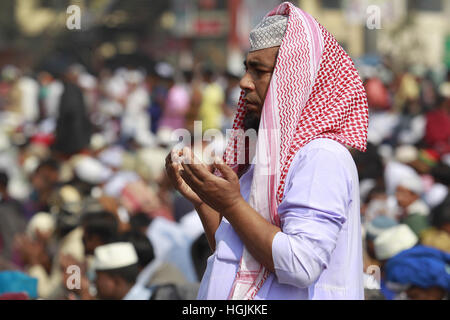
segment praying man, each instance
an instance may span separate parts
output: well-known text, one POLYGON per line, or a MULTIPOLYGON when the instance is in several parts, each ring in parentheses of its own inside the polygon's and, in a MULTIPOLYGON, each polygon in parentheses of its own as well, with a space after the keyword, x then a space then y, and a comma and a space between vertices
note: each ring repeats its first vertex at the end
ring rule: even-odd
POLYGON ((364 88, 352 61, 333 36, 312 17, 286 1, 266 15, 250 34, 250 49, 245 62, 246 72, 240 81, 242 92, 233 126, 234 130, 257 130, 257 143, 248 145, 242 136, 236 135, 230 140, 222 161, 217 158, 211 166, 196 161, 191 149, 174 150, 166 157, 166 171, 176 189, 194 204, 201 220, 209 243, 214 253, 209 257, 197 299, 364 299, 362 250, 358 174, 348 148, 366 151, 368 119, 368 107, 364 88))

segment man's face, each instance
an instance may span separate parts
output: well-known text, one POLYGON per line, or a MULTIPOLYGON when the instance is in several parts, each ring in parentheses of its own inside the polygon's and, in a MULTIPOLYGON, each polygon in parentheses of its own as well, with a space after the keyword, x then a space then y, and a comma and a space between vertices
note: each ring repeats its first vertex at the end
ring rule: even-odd
POLYGON ((415 286, 413 286, 406 290, 407 295, 410 300, 439 300, 443 299, 445 295, 445 291, 442 289, 438 287, 422 288, 415 286))
POLYGON ((85 255, 92 255, 94 254, 94 250, 99 246, 104 245, 104 244, 100 237, 90 234, 85 231, 83 233, 82 240, 84 247, 85 255))
POLYGON ((113 277, 104 272, 98 271, 96 273, 96 284, 97 294, 98 298, 107 300, 111 300, 116 299, 116 293, 115 295, 116 288, 116 284, 113 277))
POLYGON ((402 186, 398 186, 396 190, 396 196, 399 206, 406 209, 406 208, 419 198, 416 194, 406 188, 402 186))
POLYGON ((41 192, 41 191, 45 191, 51 189, 53 186, 58 180, 58 175, 59 175, 58 171, 53 169, 49 167, 43 167, 38 169, 32 178, 32 183, 35 189, 41 192))
POLYGON ((246 112, 244 120, 244 126, 245 130, 252 129, 258 131, 262 110, 267 92, 276 63, 279 46, 270 48, 259 50, 248 53, 247 57, 244 63, 246 70, 245 74, 240 81, 240 88, 245 91, 244 99, 246 106, 246 112))

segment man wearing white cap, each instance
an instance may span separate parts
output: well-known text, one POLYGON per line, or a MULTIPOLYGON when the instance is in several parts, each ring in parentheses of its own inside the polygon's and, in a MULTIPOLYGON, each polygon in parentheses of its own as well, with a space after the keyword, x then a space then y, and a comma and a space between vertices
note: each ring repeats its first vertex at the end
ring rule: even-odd
POLYGON ((149 300, 151 296, 150 290, 141 285, 135 285, 139 272, 138 261, 138 257, 133 244, 126 242, 117 242, 97 247, 94 252, 94 267, 96 271, 96 285, 98 298, 106 300, 149 300))
POLYGON ((428 217, 430 210, 428 205, 420 198, 424 191, 423 183, 421 178, 417 173, 407 175, 401 179, 397 185, 395 194, 398 204, 402 211, 401 215, 399 217, 400 222, 406 224, 419 236, 422 231, 429 227, 428 217))
POLYGON ((150 98, 148 93, 144 86, 144 76, 139 70, 130 70, 125 73, 125 78, 127 85, 127 95, 123 102, 124 112, 121 121, 121 137, 126 140, 132 138, 139 143, 146 144, 151 144, 153 137, 150 133, 151 120, 147 109, 150 103, 150 98))
MULTIPOLYGON (((406 210, 409 211, 412 209, 407 209, 412 205, 419 206, 420 197, 423 192, 423 184, 421 178, 416 174, 411 174, 402 178, 397 185, 396 190, 396 196, 399 206, 406 210)), ((421 207, 414 210, 420 210, 416 213, 419 213, 426 216, 429 212, 426 207, 424 208, 421 207)))
POLYGON ((377 236, 374 241, 374 247, 375 255, 379 262, 382 269, 382 276, 380 284, 381 291, 385 298, 388 300, 394 299, 395 294, 386 284, 384 277, 384 267, 387 261, 401 252, 409 249, 413 247, 418 243, 419 239, 413 231, 405 224, 399 224, 388 229, 377 236))

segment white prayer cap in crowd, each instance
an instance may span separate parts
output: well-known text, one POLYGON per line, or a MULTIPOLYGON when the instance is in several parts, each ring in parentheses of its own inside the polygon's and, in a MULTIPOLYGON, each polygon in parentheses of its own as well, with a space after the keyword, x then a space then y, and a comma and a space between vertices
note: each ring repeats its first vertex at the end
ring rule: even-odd
POLYGON ((20 75, 20 69, 13 65, 7 65, 5 66, 4 66, 1 72, 1 77, 2 75, 3 80, 10 81, 17 79, 20 75))
POLYGON ((375 179, 370 179, 366 178, 366 179, 361 180, 359 185, 360 193, 360 198, 361 202, 364 202, 372 189, 376 186, 376 182, 375 179))
POLYGON ((106 195, 112 197, 120 197, 122 191, 126 185, 132 182, 138 181, 140 178, 136 172, 132 171, 117 171, 109 180, 103 187, 103 190, 106 195))
POLYGON ((73 168, 69 162, 63 162, 60 167, 60 171, 59 174, 60 178, 60 182, 69 183, 74 177, 74 175, 73 168))
POLYGON ((64 203, 71 203, 80 202, 81 200, 81 196, 78 190, 74 187, 70 185, 64 185, 59 191, 59 196, 63 204, 64 203))
POLYGON ((420 195, 424 192, 424 188, 423 183, 421 177, 417 174, 408 174, 400 179, 396 187, 400 186, 405 188, 409 190, 418 195, 420 195))
POLYGON ((27 175, 29 175, 33 174, 38 167, 40 162, 39 158, 36 156, 28 156, 24 161, 22 166, 24 171, 27 175))
POLYGON ((78 80, 78 84, 79 84, 81 88, 88 90, 94 90, 97 85, 97 80, 94 76, 89 74, 85 72, 84 72, 79 76, 78 80))
POLYGON ((439 183, 435 183, 429 191, 424 195, 424 199, 427 204, 432 208, 436 207, 437 206, 442 203, 447 196, 448 194, 448 187, 444 185, 439 183))
POLYGON ((32 143, 27 147, 26 152, 29 153, 31 155, 38 157, 38 159, 43 160, 49 158, 50 154, 50 150, 46 145, 39 143, 32 143))
POLYGON ((130 266, 138 263, 138 257, 136 251, 132 243, 126 242, 117 242, 104 245, 97 247, 94 251, 94 264, 93 262, 94 269, 99 271, 106 270, 110 270, 122 268, 130 266))
POLYGON ((394 256, 402 251, 409 249, 416 245, 419 239, 413 231, 405 224, 400 224, 400 225, 392 227, 383 232, 375 238, 374 243, 375 255, 378 260, 386 260, 394 256))
POLYGON ((8 149, 11 146, 10 141, 10 140, 6 134, 2 132, 0 132, 0 151, 4 151, 8 149))
POLYGON ((82 64, 78 63, 73 63, 75 64, 71 64, 68 68, 68 71, 76 74, 79 75, 85 72, 86 70, 86 69, 82 64))
POLYGON ((109 179, 112 174, 112 170, 105 166, 101 162, 94 158, 88 156, 84 156, 76 162, 74 170, 79 179, 85 182, 92 184, 101 184, 105 182, 109 179))
POLYGON ((443 82, 439 87, 439 94, 444 97, 446 98, 450 98, 450 82, 443 82))
POLYGON ((26 229, 26 233, 32 238, 35 238, 36 234, 36 230, 37 231, 44 233, 53 233, 55 229, 55 221, 53 217, 50 213, 43 212, 39 212, 34 215, 29 222, 26 229))
POLYGON ((21 177, 13 175, 10 179, 10 180, 8 184, 8 191, 11 197, 15 199, 21 201, 27 201, 32 191, 32 188, 30 183, 25 179, 21 177))
POLYGON ((157 138, 160 144, 171 146, 176 144, 179 141, 173 139, 172 135, 173 129, 166 127, 160 127, 158 130, 157 134, 157 138))
POLYGON ((95 151, 97 151, 105 147, 107 144, 106 138, 102 134, 98 133, 94 133, 96 134, 93 134, 90 140, 90 144, 91 148, 95 151))
POLYGON ((407 165, 394 161, 389 161, 386 165, 384 173, 385 184, 386 186, 386 191, 388 195, 394 195, 399 181, 408 176, 417 174, 413 168, 407 165))
POLYGON ((419 152, 418 153, 418 149, 411 145, 403 145, 396 148, 395 155, 396 160, 402 163, 410 163, 416 160, 417 160, 419 152))
POLYGON ((164 62, 160 62, 155 65, 155 70, 158 75, 163 78, 169 78, 173 77, 175 73, 174 68, 169 64, 164 62))
POLYGON ((136 143, 143 147, 151 147, 155 146, 157 140, 153 133, 147 129, 140 126, 137 126, 134 135, 134 139, 136 143))
POLYGON ((103 151, 98 155, 98 159, 104 164, 116 169, 121 167, 123 162, 123 156, 124 152, 123 148, 122 148, 118 146, 113 146, 103 151))
POLYGON ((38 126, 38 131, 44 134, 48 134, 54 132, 56 128, 56 123, 55 119, 51 118, 48 118, 41 121, 38 126))
POLYGON ((271 15, 273 16, 264 17, 262 21, 250 32, 249 40, 250 44, 250 52, 267 48, 273 47, 280 46, 284 36, 287 26, 288 20, 288 16, 282 15, 271 15))
POLYGON ((126 77, 126 73, 128 72, 127 68, 123 67, 120 67, 116 69, 114 73, 114 76, 122 77, 124 79, 126 77))
POLYGON ((143 81, 145 77, 144 77, 143 73, 137 70, 130 70, 132 71, 128 71, 125 75, 125 79, 128 83, 139 84, 143 81))
MULTIPOLYGON (((394 152, 392 147, 390 145, 386 144, 382 144, 377 148, 377 152, 379 155, 385 162, 390 161, 392 160, 394 156, 394 152)), ((382 137, 379 138, 382 140, 382 137)), ((374 143, 377 144, 379 143, 374 143)))
POLYGON ((164 171, 165 165, 165 159, 167 155, 167 150, 163 148, 146 148, 140 149, 137 153, 136 169, 137 173, 147 180, 154 181, 161 176, 164 171))
POLYGON ((59 214, 63 211, 68 214, 64 218, 75 222, 77 218, 78 220, 78 215, 81 214, 82 208, 82 196, 76 188, 71 185, 65 185, 59 189, 53 201, 52 200, 51 212, 55 214, 59 214))

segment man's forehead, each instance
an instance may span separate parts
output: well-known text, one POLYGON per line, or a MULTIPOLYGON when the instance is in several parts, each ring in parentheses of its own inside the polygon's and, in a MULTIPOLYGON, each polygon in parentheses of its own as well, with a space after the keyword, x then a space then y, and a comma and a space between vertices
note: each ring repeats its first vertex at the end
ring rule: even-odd
POLYGON ((258 64, 263 65, 269 67, 273 67, 276 61, 277 56, 279 48, 279 46, 275 47, 273 47, 259 50, 255 51, 248 52, 246 58, 245 62, 248 64, 258 64))

